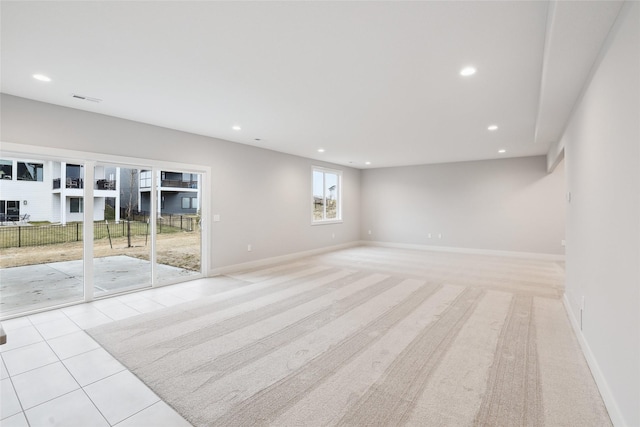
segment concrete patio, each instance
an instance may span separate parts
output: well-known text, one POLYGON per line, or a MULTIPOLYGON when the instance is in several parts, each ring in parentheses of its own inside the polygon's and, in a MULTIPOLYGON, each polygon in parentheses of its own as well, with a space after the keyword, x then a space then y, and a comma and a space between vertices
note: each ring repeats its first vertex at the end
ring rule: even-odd
MULTIPOLYGON (((83 300, 83 260, 76 260, 0 269, 0 317, 63 303, 83 300)), ((95 296, 114 291, 149 286, 151 278, 150 261, 121 255, 94 259, 94 276, 95 296)), ((157 276, 165 283, 175 282, 199 274, 196 272, 162 264, 157 264, 157 276)))

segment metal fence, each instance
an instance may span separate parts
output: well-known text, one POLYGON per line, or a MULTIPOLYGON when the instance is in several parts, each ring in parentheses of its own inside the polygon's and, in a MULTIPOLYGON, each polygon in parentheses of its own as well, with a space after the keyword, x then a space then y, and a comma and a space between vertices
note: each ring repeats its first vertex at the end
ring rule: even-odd
MULTIPOLYGON (((176 214, 163 213, 158 219, 158 227, 165 226, 174 227, 188 231, 193 231, 195 226, 197 225, 197 221, 195 217, 176 214)), ((147 222, 150 216, 149 211, 131 211, 130 218, 133 221, 147 222)), ((120 218, 126 219, 128 215, 126 208, 120 208, 120 218)))
MULTIPOLYGON (((71 242, 80 242, 83 238, 83 223, 70 223, 65 225, 30 225, 26 226, 18 225, 9 225, 0 227, 0 248, 38 246, 71 242)), ((150 226, 148 221, 122 221, 118 222, 94 222, 94 240, 110 237, 115 238, 131 236, 144 236, 149 234, 150 226)), ((172 216, 157 219, 157 233, 173 233, 182 231, 193 232, 196 225, 195 217, 172 216)))

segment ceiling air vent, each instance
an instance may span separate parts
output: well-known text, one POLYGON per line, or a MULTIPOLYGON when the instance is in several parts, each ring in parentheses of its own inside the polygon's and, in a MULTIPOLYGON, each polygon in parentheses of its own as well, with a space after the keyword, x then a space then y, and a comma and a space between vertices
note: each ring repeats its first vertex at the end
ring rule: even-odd
POLYGON ((96 103, 98 103, 102 101, 101 99, 90 97, 85 96, 76 94, 72 94, 72 97, 78 99, 96 103))

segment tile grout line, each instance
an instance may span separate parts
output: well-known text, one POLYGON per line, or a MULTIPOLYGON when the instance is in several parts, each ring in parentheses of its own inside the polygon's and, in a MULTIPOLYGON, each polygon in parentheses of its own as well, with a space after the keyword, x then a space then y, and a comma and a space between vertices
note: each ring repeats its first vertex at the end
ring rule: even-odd
MULTIPOLYGON (((31 423, 28 418, 23 403, 20 398, 14 385, 11 373, 10 373, 7 368, 7 372, 15 395, 22 410, 21 412, 25 421, 26 421, 28 426, 31 426, 31 423)), ((27 315, 27 319, 31 325, 45 342, 44 338, 31 319, 27 315)), ((59 356, 54 352, 53 352, 57 358, 59 356)), ((50 348, 49 344, 46 345, 50 348)), ((47 364, 46 366, 51 365, 47 364)), ((26 346, 22 346, 21 348, 26 346)), ((4 359, 3 362, 4 364, 4 359)), ((6 363, 5 366, 6 368, 6 363)))
MULTIPOLYGON (((12 375, 7 370, 14 392, 22 410, 22 413, 29 427, 31 424, 25 412, 32 409, 79 390, 82 390, 85 395, 91 402, 95 408, 105 420, 107 424, 111 425, 106 419, 104 415, 91 399, 75 377, 69 370, 60 357, 51 346, 47 339, 43 335, 31 319, 27 315, 27 319, 31 324, 58 360, 54 362, 14 375, 13 376, 17 376, 43 367, 52 365, 59 362, 75 382, 77 384, 78 388, 44 401, 32 407, 25 409, 22 401, 21 400, 13 383, 12 375)), ((75 324, 72 319, 70 319, 68 315, 61 310, 60 311, 63 316, 75 324)), ((60 335, 63 336, 79 331, 75 331, 68 334, 60 335)), ((29 345, 38 344, 39 343, 27 344, 29 345)), ((21 346, 20 349, 27 346, 21 346)), ((85 331, 81 328, 83 332, 85 331)), ((54 337, 54 339, 59 337, 54 337)))
POLYGON ((165 402, 154 392, 154 393, 158 398, 158 400, 145 407, 121 420, 114 424, 108 424, 112 427, 116 427, 120 424, 134 416, 142 412, 159 403, 165 403, 168 407, 169 405, 165 402))
MULTIPOLYGON (((108 425, 111 425, 103 414, 84 389, 84 388, 70 371, 63 361, 51 346, 45 338, 46 343, 56 356, 61 364, 74 381, 75 381, 79 388, 51 399, 46 402, 43 402, 38 405, 34 406, 34 408, 50 401, 74 392, 80 389, 85 395, 93 405, 94 407, 103 418, 108 425)), ((65 314, 67 313, 62 312, 63 315, 71 321, 74 322, 65 314)), ((85 334, 84 330, 82 330, 85 334)), ((26 412, 25 417, 26 419, 26 412)))
POLYGON ((20 406, 21 411, 15 414, 9 416, 3 419, 5 419, 11 417, 12 417, 21 413, 22 413, 25 419, 30 426, 30 424, 26 416, 24 407, 19 397, 15 388, 15 386, 12 379, 10 375, 6 378, 8 379, 10 383, 17 400, 18 400, 18 403, 20 406))
MULTIPOLYGON (((87 392, 86 393, 85 387, 95 384, 101 381, 119 374, 126 371, 130 373, 135 376, 127 367, 123 365, 119 362, 123 369, 119 371, 89 383, 84 386, 80 385, 78 381, 69 370, 67 366, 65 365, 63 359, 58 358, 65 368, 78 384, 80 388, 85 395, 93 405, 103 418, 108 425, 112 427, 141 412, 145 410, 159 402, 164 402, 154 391, 154 395, 158 397, 157 401, 127 417, 121 420, 114 424, 111 424, 109 421, 87 392)), ((100 344, 87 333, 85 328, 83 328, 78 325, 81 329, 90 339, 98 344, 98 347, 76 355, 72 356, 64 360, 67 360, 73 357, 93 351, 100 349, 106 351, 100 344)), ((92 307, 99 311, 112 320, 112 322, 116 321, 96 307, 92 307)), ((129 306, 125 303, 119 300, 119 303, 129 306)), ((129 308, 138 311, 132 307, 129 308)), ((143 383, 147 388, 149 387, 143 383)), ((74 321, 70 319, 72 322, 74 321)), ((26 413, 25 416, 26 419, 26 413)))

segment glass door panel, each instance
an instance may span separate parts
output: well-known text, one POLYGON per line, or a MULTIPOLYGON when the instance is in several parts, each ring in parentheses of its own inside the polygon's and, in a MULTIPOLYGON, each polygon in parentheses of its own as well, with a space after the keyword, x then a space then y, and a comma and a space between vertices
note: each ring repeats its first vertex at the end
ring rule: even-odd
POLYGON ((156 272, 157 284, 164 284, 173 283, 201 276, 201 232, 200 228, 201 200, 201 174, 178 171, 157 171, 156 205, 155 209, 156 227, 156 272))
POLYGON ((2 178, 0 182, 0 272, 0 318, 72 302, 78 302, 84 300, 83 227, 84 218, 82 209, 84 165, 44 159, 8 158, 1 156, 2 178))
POLYGON ((140 201, 143 193, 148 190, 140 187, 140 176, 142 169, 128 166, 97 164, 94 169, 93 189, 94 255, 93 275, 94 293, 96 297, 138 288, 151 286, 151 244, 149 212, 142 209, 140 201))

